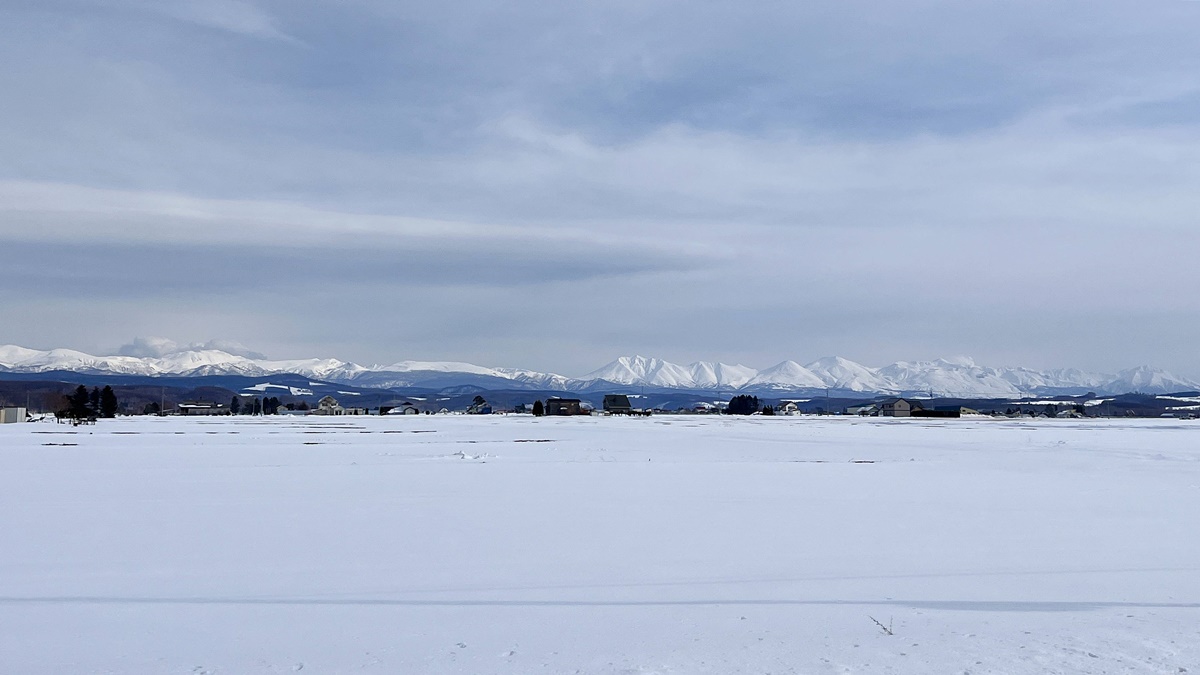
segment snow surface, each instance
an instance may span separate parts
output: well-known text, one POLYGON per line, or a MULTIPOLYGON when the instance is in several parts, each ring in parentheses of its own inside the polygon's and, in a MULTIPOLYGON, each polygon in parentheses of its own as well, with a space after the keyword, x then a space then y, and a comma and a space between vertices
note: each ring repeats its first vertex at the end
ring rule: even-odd
POLYGON ((129 418, 78 428, 49 424, 0 425, 0 672, 9 673, 854 673, 1196 673, 1200 655, 1200 423, 1158 420, 908 420, 772 417, 536 418, 521 416, 415 416, 375 418, 129 418))

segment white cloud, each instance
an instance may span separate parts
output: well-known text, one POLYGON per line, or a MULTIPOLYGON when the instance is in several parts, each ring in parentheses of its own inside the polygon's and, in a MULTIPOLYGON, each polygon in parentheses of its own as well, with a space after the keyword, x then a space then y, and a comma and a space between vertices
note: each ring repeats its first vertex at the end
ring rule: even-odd
POLYGON ((267 359, 264 354, 254 351, 237 341, 221 339, 214 339, 203 342, 194 342, 184 345, 167 338, 157 337, 137 337, 117 350, 117 355, 141 357, 161 357, 186 351, 211 350, 219 350, 230 354, 257 359, 267 359))
POLYGON ((140 357, 160 357, 181 351, 180 345, 172 340, 160 337, 137 337, 131 342, 120 347, 117 352, 118 355, 140 357))

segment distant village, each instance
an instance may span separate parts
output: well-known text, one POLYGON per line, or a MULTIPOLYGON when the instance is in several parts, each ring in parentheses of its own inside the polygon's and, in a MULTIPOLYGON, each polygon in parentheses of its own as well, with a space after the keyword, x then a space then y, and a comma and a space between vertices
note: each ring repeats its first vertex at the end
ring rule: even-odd
POLYGON ((1061 397, 1055 400, 977 401, 883 397, 867 400, 813 399, 760 400, 756 395, 735 395, 727 401, 702 400, 674 407, 638 407, 630 400, 640 398, 632 394, 604 394, 598 406, 585 399, 553 396, 515 403, 509 391, 504 404, 490 402, 482 393, 457 406, 450 398, 394 397, 388 392, 381 393, 371 405, 361 404, 362 395, 354 394, 352 403, 327 394, 310 403, 312 397, 299 396, 285 402, 278 397, 232 396, 228 403, 197 398, 168 401, 164 389, 159 401, 149 401, 134 409, 120 401, 111 387, 87 389, 81 385, 70 395, 59 394, 60 404, 40 407, 4 405, 0 407, 0 424, 46 419, 75 424, 90 424, 101 418, 131 415, 202 417, 247 415, 256 416, 514 415, 549 416, 751 415, 770 416, 827 415, 897 418, 937 418, 990 417, 1013 418, 1167 417, 1177 419, 1196 419, 1200 410, 1200 397, 1159 396, 1132 394, 1122 397, 1096 398, 1092 395, 1061 397))
MULTIPOLYGON (((605 395, 600 411, 589 402, 576 398, 548 397, 545 402, 539 400, 526 404, 518 404, 508 408, 496 408, 481 395, 476 395, 466 408, 453 410, 443 406, 435 409, 419 399, 395 399, 374 407, 350 406, 344 405, 330 394, 318 400, 313 407, 304 402, 292 403, 281 406, 269 406, 263 414, 332 416, 465 414, 470 415, 515 414, 529 414, 535 416, 570 416, 598 414, 648 416, 652 411, 635 409, 626 395, 605 395)), ((229 406, 214 402, 185 402, 177 405, 174 414, 189 416, 213 416, 238 414, 233 403, 229 406)))

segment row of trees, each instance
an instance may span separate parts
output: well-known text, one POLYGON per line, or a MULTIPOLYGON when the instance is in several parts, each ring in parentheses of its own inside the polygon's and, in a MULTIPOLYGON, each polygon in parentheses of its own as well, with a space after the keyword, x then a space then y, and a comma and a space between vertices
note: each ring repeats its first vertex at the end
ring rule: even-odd
POLYGON ((90 391, 83 385, 79 385, 73 393, 66 397, 65 407, 55 413, 59 417, 65 417, 76 421, 100 418, 114 418, 119 408, 119 402, 113 389, 107 385, 102 388, 95 387, 90 391))
POLYGON ((775 408, 770 405, 760 405, 760 401, 756 396, 746 395, 739 395, 732 398, 725 411, 726 414, 750 415, 760 411, 764 415, 772 416, 776 414, 775 408))
MULTIPOLYGON (((231 414, 236 415, 242 414, 249 415, 275 415, 283 405, 277 397, 269 397, 262 399, 255 398, 243 405, 240 397, 234 396, 231 401, 229 409, 231 414)), ((307 404, 302 402, 303 409, 307 409, 307 404)))

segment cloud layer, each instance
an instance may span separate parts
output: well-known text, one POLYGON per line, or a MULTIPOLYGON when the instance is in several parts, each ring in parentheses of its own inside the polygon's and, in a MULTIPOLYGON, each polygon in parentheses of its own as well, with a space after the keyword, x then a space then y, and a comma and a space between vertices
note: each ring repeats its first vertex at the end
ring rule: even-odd
POLYGON ((0 280, 6 342, 111 352, 131 334, 171 334, 199 344, 221 335, 284 357, 337 353, 363 362, 425 357, 573 372, 620 353, 761 363, 834 353, 870 363, 968 353, 988 362, 1107 369, 1145 361, 1199 377, 1200 297, 1192 289, 1200 207, 1199 2, 918 2, 894 7, 862 2, 712 4, 680 1, 569 4, 460 2, 425 7, 385 2, 56 0, 0 10, 0 85, 11 93, 0 107, 0 280))

